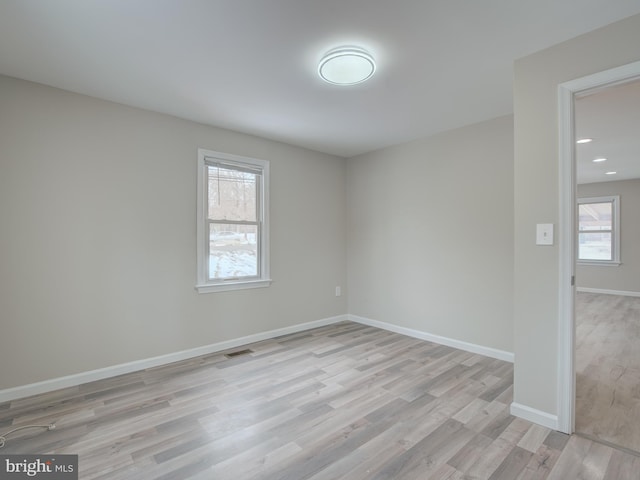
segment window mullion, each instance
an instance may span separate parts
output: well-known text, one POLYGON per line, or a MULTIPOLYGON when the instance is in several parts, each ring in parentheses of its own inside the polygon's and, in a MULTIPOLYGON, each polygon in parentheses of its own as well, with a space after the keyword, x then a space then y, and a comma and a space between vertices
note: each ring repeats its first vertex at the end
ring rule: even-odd
POLYGON ((579 233, 611 233, 614 231, 611 229, 595 230, 588 230, 584 229, 586 230, 579 230, 578 234, 579 233))
POLYGON ((233 225, 256 225, 260 222, 256 221, 237 221, 233 220, 213 219, 207 219, 208 223, 212 224, 233 225))

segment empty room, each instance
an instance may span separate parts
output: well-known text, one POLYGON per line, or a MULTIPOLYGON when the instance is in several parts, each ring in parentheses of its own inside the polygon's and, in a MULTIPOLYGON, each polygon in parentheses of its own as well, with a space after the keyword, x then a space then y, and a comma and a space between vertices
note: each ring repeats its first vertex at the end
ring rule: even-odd
POLYGON ((634 347, 640 344, 638 218, 637 87, 640 77, 640 3, 621 0, 546 2, 412 0, 386 1, 204 0, 0 0, 0 478, 324 480, 415 479, 636 479, 640 466, 640 374, 634 347))

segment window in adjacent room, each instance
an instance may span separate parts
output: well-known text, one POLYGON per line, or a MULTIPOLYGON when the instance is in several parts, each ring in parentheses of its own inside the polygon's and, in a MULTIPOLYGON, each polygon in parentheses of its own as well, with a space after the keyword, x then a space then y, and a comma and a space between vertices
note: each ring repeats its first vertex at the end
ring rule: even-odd
POLYGON ((254 159, 200 149, 198 153, 198 219, 197 230, 198 292, 204 293, 227 290, 262 287, 269 286, 268 237, 268 194, 269 162, 262 160, 254 159))
POLYGON ((591 264, 620 265, 620 256, 619 195, 593 198, 578 198, 578 263, 591 264))

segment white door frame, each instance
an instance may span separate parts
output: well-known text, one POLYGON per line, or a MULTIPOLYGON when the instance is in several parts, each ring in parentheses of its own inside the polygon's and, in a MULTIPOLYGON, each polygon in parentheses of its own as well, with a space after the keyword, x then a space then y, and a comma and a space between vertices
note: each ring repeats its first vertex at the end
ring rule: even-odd
POLYGON ((573 433, 575 426, 575 312, 574 308, 575 290, 574 286, 576 238, 575 230, 576 222, 576 181, 574 100, 576 96, 640 78, 640 61, 633 63, 560 84, 558 90, 560 188, 559 243, 560 253, 559 343, 558 366, 558 430, 568 434, 573 433))

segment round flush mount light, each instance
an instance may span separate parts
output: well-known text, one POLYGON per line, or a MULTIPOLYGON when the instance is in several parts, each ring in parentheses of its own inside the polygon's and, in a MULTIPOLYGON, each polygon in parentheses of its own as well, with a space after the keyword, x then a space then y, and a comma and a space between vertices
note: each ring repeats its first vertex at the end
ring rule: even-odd
POLYGON ((329 83, 339 85, 352 85, 360 83, 366 80, 372 76, 376 69, 376 65, 372 56, 363 49, 356 47, 339 47, 328 52, 321 60, 318 67, 318 72, 321 78, 329 83))

